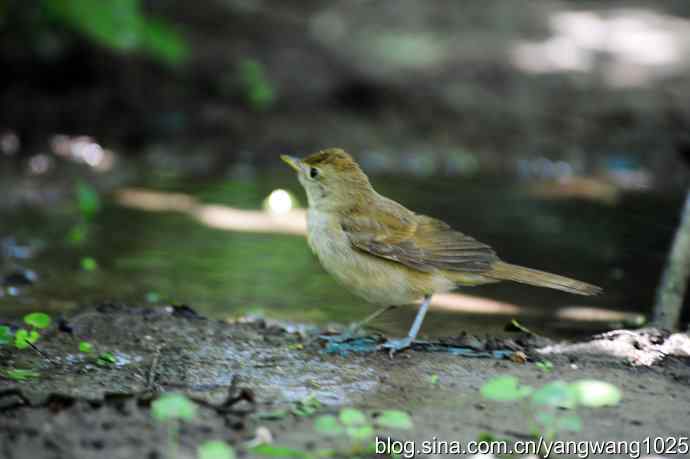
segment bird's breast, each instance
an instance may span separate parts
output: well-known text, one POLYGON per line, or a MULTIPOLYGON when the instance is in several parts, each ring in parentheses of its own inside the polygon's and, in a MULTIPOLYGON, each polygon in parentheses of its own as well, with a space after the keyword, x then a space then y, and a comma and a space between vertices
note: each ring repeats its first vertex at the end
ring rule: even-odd
POLYGON ((352 292, 370 302, 387 305, 401 305, 411 303, 434 290, 436 281, 431 274, 412 271, 400 264, 369 255, 353 248, 347 235, 340 225, 339 217, 330 213, 310 209, 307 216, 308 230, 308 243, 325 269, 352 292))
POLYGON ((317 256, 326 270, 337 277, 344 273, 352 270, 358 265, 357 254, 355 254, 348 238, 340 225, 338 217, 329 213, 310 209, 308 213, 308 242, 312 250, 317 256))

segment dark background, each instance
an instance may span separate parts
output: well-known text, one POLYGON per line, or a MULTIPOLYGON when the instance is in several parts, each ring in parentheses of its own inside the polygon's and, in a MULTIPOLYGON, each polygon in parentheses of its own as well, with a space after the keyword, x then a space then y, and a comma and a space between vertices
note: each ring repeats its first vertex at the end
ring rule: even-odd
MULTIPOLYGON (((344 310, 359 301, 342 292, 309 255, 303 241, 274 236, 212 232, 182 217, 122 210, 110 194, 131 186, 181 193, 203 202, 257 210, 274 188, 285 188, 304 203, 300 187, 277 158, 282 152, 300 156, 325 147, 344 147, 357 157, 380 191, 416 210, 433 215, 495 247, 507 260, 572 276, 602 285, 608 293, 585 304, 633 312, 649 313, 688 183, 690 154, 690 4, 686 1, 426 1, 112 0, 6 0, 0 4, 0 231, 7 255, 38 240, 33 262, 6 256, 0 265, 5 278, 28 268, 37 271, 39 287, 25 291, 3 290, 5 308, 15 315, 35 307, 59 311, 102 298, 189 302, 206 312, 263 308, 301 319, 346 321, 364 316, 366 308, 344 310)), ((580 301, 551 291, 491 285, 470 293, 548 310, 580 301)))
POLYGON ((0 11, 0 126, 18 135, 25 153, 43 147, 52 134, 89 135, 128 154, 137 154, 153 143, 172 143, 184 155, 193 147, 225 160, 244 155, 273 155, 278 151, 308 151, 337 144, 357 152, 439 154, 462 147, 490 166, 505 167, 513 158, 537 156, 567 160, 588 171, 621 160, 647 168, 663 177, 662 184, 679 183, 687 172, 678 165, 680 157, 688 158, 690 117, 688 62, 690 54, 690 6, 684 1, 644 2, 565 2, 443 1, 419 2, 208 0, 196 2, 113 0, 94 2, 83 0, 8 1, 0 11))

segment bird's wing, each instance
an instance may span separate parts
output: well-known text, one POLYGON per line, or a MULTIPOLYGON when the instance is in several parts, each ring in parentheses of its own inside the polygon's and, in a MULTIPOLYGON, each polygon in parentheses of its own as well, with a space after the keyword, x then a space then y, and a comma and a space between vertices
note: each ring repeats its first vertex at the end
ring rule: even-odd
POLYGON ((350 213, 341 220, 341 226, 354 247, 369 254, 397 262, 422 272, 432 272, 438 269, 457 272, 478 273, 489 271, 493 263, 498 260, 493 250, 488 246, 472 238, 454 230, 442 221, 423 215, 414 214, 398 204, 399 207, 388 206, 371 211, 350 213))

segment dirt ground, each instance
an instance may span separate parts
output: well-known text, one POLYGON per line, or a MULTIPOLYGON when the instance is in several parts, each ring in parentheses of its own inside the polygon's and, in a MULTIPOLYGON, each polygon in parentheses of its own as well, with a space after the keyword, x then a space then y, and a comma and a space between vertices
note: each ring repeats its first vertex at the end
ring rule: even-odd
POLYGON ((567 440, 641 440, 649 436, 686 437, 690 411, 690 345, 687 337, 654 331, 612 332, 584 343, 554 343, 516 333, 515 340, 486 340, 466 336, 444 341, 446 345, 457 343, 488 357, 467 358, 448 351, 458 347, 417 348, 390 358, 385 352, 327 352, 313 327, 275 324, 259 319, 227 323, 205 319, 186 307, 143 308, 104 304, 78 313, 57 323, 37 343, 43 356, 30 349, 20 351, 6 346, 0 348, 0 360, 5 368, 33 368, 41 374, 39 378, 23 381, 0 380, 0 458, 166 458, 167 430, 150 416, 150 401, 161 391, 181 391, 201 404, 197 419, 182 424, 179 436, 179 457, 194 457, 196 446, 206 440, 221 439, 234 445, 241 457, 257 457, 247 449, 257 434, 264 439, 269 431, 273 444, 311 453, 332 447, 340 457, 352 457, 351 446, 341 438, 329 438, 314 432, 314 415, 336 413, 341 407, 356 407, 370 414, 385 409, 401 409, 412 415, 413 430, 380 433, 396 439, 470 441, 488 433, 498 438, 527 439, 531 433, 523 410, 505 404, 483 400, 478 389, 492 376, 510 374, 535 387, 553 380, 600 379, 614 384, 622 390, 623 401, 615 407, 579 410, 584 426, 579 433, 560 436, 567 440), (116 363, 98 366, 95 358, 78 353, 78 341, 87 339, 94 347, 94 354, 112 351, 116 363), (527 361, 517 357, 499 359, 490 356, 497 348, 526 354, 527 361), (533 363, 546 357, 553 363, 553 370, 545 373, 533 363), (316 413, 295 410, 312 397, 316 413))

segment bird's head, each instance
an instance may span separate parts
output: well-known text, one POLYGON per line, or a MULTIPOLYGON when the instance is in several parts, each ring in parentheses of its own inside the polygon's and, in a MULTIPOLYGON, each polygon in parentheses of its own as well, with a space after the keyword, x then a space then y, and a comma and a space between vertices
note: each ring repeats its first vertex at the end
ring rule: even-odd
POLYGON ((297 171, 299 180, 306 192, 310 207, 327 211, 344 210, 360 204, 372 194, 373 190, 367 177, 350 155, 341 149, 333 148, 323 150, 301 159, 282 154, 281 159, 297 171))

